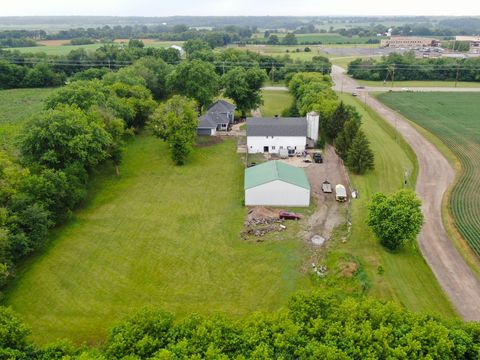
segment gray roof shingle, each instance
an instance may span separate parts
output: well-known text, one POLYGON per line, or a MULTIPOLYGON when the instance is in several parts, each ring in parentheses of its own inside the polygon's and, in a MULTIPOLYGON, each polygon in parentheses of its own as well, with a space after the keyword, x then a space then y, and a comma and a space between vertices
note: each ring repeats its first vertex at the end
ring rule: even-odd
POLYGON ((198 127, 201 128, 216 128, 218 124, 227 124, 229 123, 229 119, 227 115, 228 114, 223 113, 213 112, 207 112, 206 114, 199 117, 199 123, 198 127))
POLYGON ((224 100, 218 100, 212 104, 208 107, 207 112, 211 112, 226 113, 234 111, 236 108, 236 106, 224 100))
POLYGON ((247 118, 247 136, 307 136, 307 122, 305 118, 247 118))

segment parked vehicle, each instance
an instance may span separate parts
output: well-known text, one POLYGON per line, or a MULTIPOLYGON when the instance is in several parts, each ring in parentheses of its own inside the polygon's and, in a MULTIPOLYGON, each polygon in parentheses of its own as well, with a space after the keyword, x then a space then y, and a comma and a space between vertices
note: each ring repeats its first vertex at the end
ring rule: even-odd
POLYGON ((313 161, 316 163, 323 163, 323 159, 321 153, 314 153, 313 156, 313 161))
POLYGON ((280 211, 279 214, 279 218, 285 220, 300 220, 302 216, 293 212, 285 211, 280 211))
POLYGON ((289 154, 288 150, 286 149, 280 149, 279 152, 279 157, 283 159, 288 158, 289 154))
POLYGON ((331 183, 326 180, 322 184, 322 191, 325 193, 332 193, 332 190, 331 183))
POLYGON ((347 195, 345 187, 341 184, 337 184, 335 188, 335 196, 336 200, 340 202, 344 202, 347 201, 347 195))

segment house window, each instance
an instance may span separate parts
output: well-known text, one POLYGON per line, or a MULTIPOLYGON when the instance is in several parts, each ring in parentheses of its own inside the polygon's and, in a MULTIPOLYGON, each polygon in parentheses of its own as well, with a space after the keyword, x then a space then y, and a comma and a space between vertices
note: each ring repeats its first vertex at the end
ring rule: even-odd
POLYGON ((284 149, 283 148, 283 146, 280 146, 280 150, 284 149))
POLYGON ((274 150, 275 150, 275 146, 272 146, 271 149, 274 150))

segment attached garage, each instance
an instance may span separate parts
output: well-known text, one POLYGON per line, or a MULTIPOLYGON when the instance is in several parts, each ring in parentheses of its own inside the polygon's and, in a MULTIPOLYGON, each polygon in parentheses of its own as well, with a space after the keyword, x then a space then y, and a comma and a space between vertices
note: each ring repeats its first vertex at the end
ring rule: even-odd
POLYGON ((292 166, 278 160, 268 162, 249 168, 245 169, 245 206, 276 206, 307 207, 310 203, 310 185, 303 169, 292 166))

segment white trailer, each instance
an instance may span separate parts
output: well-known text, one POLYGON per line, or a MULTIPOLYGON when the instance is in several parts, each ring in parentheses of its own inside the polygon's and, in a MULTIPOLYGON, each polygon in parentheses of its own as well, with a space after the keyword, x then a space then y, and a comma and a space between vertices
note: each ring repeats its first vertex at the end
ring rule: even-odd
POLYGON ((336 200, 340 202, 344 202, 347 201, 347 195, 345 187, 341 184, 337 184, 335 188, 335 196, 336 200))

